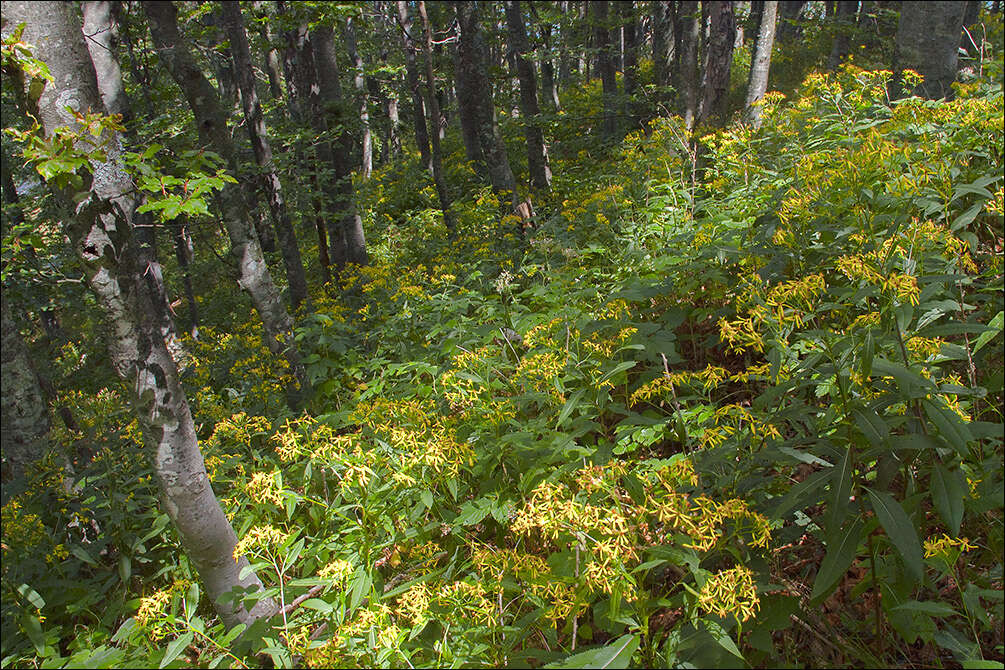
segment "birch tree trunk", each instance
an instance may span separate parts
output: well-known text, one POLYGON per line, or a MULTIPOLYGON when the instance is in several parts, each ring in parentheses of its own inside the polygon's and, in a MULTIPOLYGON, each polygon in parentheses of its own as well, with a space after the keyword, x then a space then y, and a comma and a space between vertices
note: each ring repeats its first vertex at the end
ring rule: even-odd
POLYGON ((353 83, 358 97, 359 113, 359 121, 361 129, 361 168, 360 175, 363 180, 369 179, 373 166, 373 155, 371 131, 369 112, 369 96, 365 85, 364 70, 364 62, 357 48, 355 23, 352 18, 348 18, 343 32, 343 36, 351 65, 353 69, 353 83))
POLYGON ((772 51, 774 40, 778 4, 777 0, 765 0, 762 4, 760 23, 750 71, 746 101, 746 115, 748 123, 755 128, 759 128, 761 124, 761 107, 757 104, 762 99, 767 89, 772 51))
POLYGON ((223 27, 230 42, 236 78, 241 95, 243 110, 256 162, 260 171, 260 177, 267 195, 270 213, 278 238, 289 285, 291 307, 295 310, 309 297, 306 276, 295 232, 287 210, 281 182, 275 168, 267 129, 256 89, 250 51, 239 2, 226 2, 221 5, 223 27))
MULTIPOLYGON (((274 355, 284 355, 300 388, 288 388, 288 403, 296 409, 311 389, 292 331, 293 322, 282 301, 270 274, 260 246, 249 218, 248 208, 239 184, 226 184, 220 193, 221 213, 231 244, 231 253, 237 263, 239 275, 238 284, 249 293, 263 323, 265 333, 264 341, 274 355)), ((194 114, 201 142, 223 157, 236 174, 236 154, 216 91, 198 68, 185 42, 178 31, 176 11, 171 1, 144 2, 143 8, 147 15, 152 38, 161 60, 183 92, 194 114)))
POLYGON ((698 95, 698 46, 701 27, 699 4, 698 0, 685 0, 681 5, 680 11, 683 17, 682 43, 679 80, 683 94, 682 106, 686 129, 692 130, 697 115, 698 95))
MULTIPOLYGON (((162 504, 178 530, 183 545, 224 623, 229 627, 271 614, 276 608, 270 599, 262 599, 249 612, 238 599, 229 598, 233 588, 262 589, 262 584, 251 571, 242 579, 239 574, 249 564, 245 558, 235 561, 232 554, 237 538, 211 487, 199 449, 191 413, 174 362, 151 318, 158 305, 142 279, 129 217, 133 209, 133 186, 122 168, 119 136, 107 131, 95 140, 84 134, 77 145, 85 151, 100 143, 105 150, 105 162, 89 164, 89 190, 83 193, 61 192, 62 198, 76 198, 75 216, 65 228, 110 330, 107 334, 111 364, 124 382, 162 493, 162 504)), ((48 64, 55 84, 47 85, 38 101, 38 111, 46 134, 60 127, 77 125, 68 107, 80 113, 102 109, 94 72, 72 4, 60 2, 4 2, 2 14, 14 24, 26 22, 25 39, 38 47, 34 55, 48 64)))

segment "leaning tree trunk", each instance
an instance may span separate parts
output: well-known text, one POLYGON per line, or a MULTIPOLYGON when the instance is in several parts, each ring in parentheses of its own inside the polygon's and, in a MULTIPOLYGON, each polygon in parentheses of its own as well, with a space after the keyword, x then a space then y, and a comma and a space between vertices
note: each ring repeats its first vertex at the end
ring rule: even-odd
POLYGON ((777 0, 765 0, 762 4, 760 23, 750 71, 746 101, 746 114, 748 123, 755 128, 759 128, 761 124, 761 108, 759 104, 767 89, 772 51, 774 39, 778 4, 777 0))
MULTIPOLYGON (((495 121, 495 114, 491 84, 488 78, 486 55, 488 51, 479 25, 480 9, 476 3, 455 2, 454 6, 460 29, 457 51, 457 75, 466 81, 463 94, 458 91, 458 106, 460 114, 474 120, 474 125, 492 188, 502 204, 508 201, 514 211, 518 203, 515 180, 504 144, 495 121)), ((431 36, 427 34, 427 44, 431 49, 431 36)))
MULTIPOLYGON (((121 114, 126 123, 126 139, 131 143, 136 143, 136 137, 131 122, 134 118, 130 102, 126 94, 118 61, 116 57, 118 46, 118 26, 114 14, 114 3, 107 0, 90 0, 82 3, 83 31, 94 69, 99 93, 106 110, 112 114, 121 114)), ((159 317, 158 327, 176 363, 184 367, 186 356, 168 307, 170 303, 157 253, 155 220, 150 212, 144 213, 134 210, 131 215, 139 260, 151 293, 161 305, 155 312, 159 317)), ((145 201, 145 196, 132 201, 135 209, 145 201)))
POLYGON ((352 138, 348 130, 349 123, 343 102, 339 78, 339 69, 336 57, 332 29, 324 25, 319 25, 311 32, 310 43, 313 49, 316 79, 320 87, 324 118, 330 129, 335 126, 341 127, 339 137, 332 149, 333 162, 338 198, 336 205, 339 209, 339 239, 333 239, 332 230, 329 228, 329 241, 332 259, 339 267, 347 262, 362 265, 369 263, 361 217, 356 206, 350 161, 352 138))
MULTIPOLYGON (((249 293, 263 322, 266 344, 274 355, 284 355, 300 389, 289 388, 287 395, 291 407, 298 407, 311 388, 292 332, 293 324, 270 274, 260 246, 250 221, 246 202, 240 184, 225 184, 220 193, 221 213, 231 244, 231 253, 237 262, 240 286, 249 293)), ((221 155, 232 171, 236 172, 236 154, 216 91, 197 66, 187 44, 178 31, 176 10, 170 1, 144 2, 152 38, 160 59, 182 90, 195 117, 201 143, 221 155)))
POLYGON ((523 119, 528 155, 528 164, 532 186, 546 192, 550 187, 551 176, 547 153, 540 124, 540 110, 538 104, 534 68, 529 57, 530 50, 522 17, 520 3, 515 0, 508 0, 505 5, 510 42, 515 54, 515 59, 520 85, 520 108, 523 119))
POLYGON ((731 0, 717 0, 711 3, 710 12, 710 28, 708 46, 705 62, 703 97, 699 117, 699 125, 707 124, 721 127, 726 125, 728 110, 728 91, 735 32, 734 18, 731 0))
POLYGON ((276 171, 264 118, 258 96, 251 61, 251 55, 239 2, 226 2, 221 5, 223 27, 230 42, 236 78, 241 95, 243 110, 256 162, 259 168, 261 181, 268 198, 269 209, 279 242, 289 285, 291 307, 295 311, 308 297, 306 275, 292 222, 288 213, 280 179, 276 171))
POLYGON ((413 129, 416 143, 423 164, 432 175, 432 162, 421 83, 416 62, 417 41, 412 34, 412 22, 406 0, 397 0, 398 15, 403 35, 402 40, 405 57, 406 80, 412 103, 413 129))
POLYGON ((423 48, 423 56, 426 79, 425 98, 426 107, 430 116, 429 120, 434 132, 430 134, 431 144, 431 165, 434 182, 441 208, 444 223, 450 234, 454 232, 455 224, 450 209, 450 201, 443 174, 439 134, 436 127, 440 116, 439 102, 436 96, 432 54, 432 33, 424 1, 419 0, 418 9, 423 28, 424 37, 423 48))
MULTIPOLYGON (((126 388, 139 422, 144 442, 160 486, 164 508, 175 524, 188 557, 195 566, 215 607, 226 625, 247 624, 274 611, 272 599, 262 599, 250 612, 237 600, 226 598, 235 588, 261 590, 262 584, 252 571, 241 577, 249 565, 245 558, 235 561, 232 554, 237 538, 212 489, 198 445, 195 428, 177 368, 151 318, 159 304, 142 280, 129 216, 134 206, 133 185, 123 169, 119 137, 108 130, 93 142, 83 133, 77 143, 79 150, 90 151, 100 142, 105 151, 105 161, 88 165, 86 199, 76 198, 75 215, 65 228, 109 327, 107 335, 111 362, 126 388)), ((93 67, 71 4, 60 2, 18 2, 3 2, 2 13, 12 24, 27 23, 24 39, 38 46, 34 55, 47 64, 56 83, 46 86, 38 101, 38 112, 47 135, 62 127, 77 128, 74 114, 102 108, 93 67), (67 111, 69 100, 78 108, 67 111)), ((68 200, 75 195, 65 190, 60 195, 68 200)))
POLYGON ((931 99, 952 98, 954 94, 951 84, 955 81, 958 63, 958 51, 967 4, 963 2, 949 1, 906 1, 902 3, 896 41, 894 71, 897 77, 906 69, 914 70, 923 76, 924 80, 911 91, 904 92, 931 99))

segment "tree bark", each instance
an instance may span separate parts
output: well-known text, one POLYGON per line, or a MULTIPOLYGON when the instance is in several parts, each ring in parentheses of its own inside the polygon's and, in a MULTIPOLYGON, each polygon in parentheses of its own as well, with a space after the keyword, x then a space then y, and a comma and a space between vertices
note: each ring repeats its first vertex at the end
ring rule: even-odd
POLYGON ((693 129, 698 109, 698 46, 701 27, 699 3, 697 0, 685 0, 681 5, 680 11, 683 19, 682 42, 679 79, 683 95, 682 105, 685 125, 688 130, 693 129))
POLYGON ((800 30, 796 24, 804 7, 808 3, 804 0, 788 0, 781 3, 779 8, 780 18, 778 32, 777 36, 780 42, 789 42, 799 34, 800 30))
POLYGON ((955 81, 958 64, 958 51, 966 6, 965 2, 945 1, 904 1, 902 5, 896 40, 894 71, 898 81, 903 70, 910 69, 924 76, 924 81, 912 90, 903 92, 931 99, 951 99, 955 96, 951 84, 955 81))
POLYGON ((231 45, 230 50, 234 60, 234 70, 240 91, 245 119, 262 186, 267 196, 269 209, 273 225, 276 231, 289 285, 289 296, 292 309, 296 311, 308 298, 307 281, 295 231, 288 213, 281 183, 274 163, 266 125, 257 92, 251 61, 250 49, 239 2, 226 2, 221 5, 223 26, 231 45))
POLYGON ((419 151, 422 163, 431 175, 433 171, 422 90, 416 60, 417 42, 412 33, 413 26, 406 0, 397 0, 397 7, 399 24, 403 34, 402 41, 405 56, 406 80, 412 103, 413 130, 417 147, 419 151))
POLYGON ((728 119, 728 91, 735 31, 732 3, 728 0, 718 0, 710 4, 710 31, 705 64, 703 96, 700 113, 699 125, 706 124, 724 127, 728 119))
POLYGON ((597 66, 602 84, 602 101, 601 138, 603 142, 608 143, 616 141, 618 132, 617 111, 617 104, 618 92, 615 68, 615 61, 609 23, 609 2, 605 0, 594 0, 591 4, 594 42, 597 52, 597 66))
POLYGON ((329 247, 332 260, 338 268, 349 262, 361 265, 368 263, 368 258, 361 218, 356 207, 350 160, 352 141, 345 105, 343 101, 339 79, 339 71, 331 27, 319 24, 310 35, 310 43, 313 50, 316 80, 319 85, 324 119, 330 131, 335 127, 341 128, 338 139, 332 148, 333 166, 335 172, 337 200, 335 204, 339 213, 339 228, 334 232, 329 226, 329 247))
POLYGON ((44 456, 52 446, 47 437, 51 424, 50 414, 38 376, 33 368, 27 346, 13 317, 7 296, 3 295, 0 299, 2 303, 2 340, 0 344, 0 368, 3 380, 1 399, 3 429, 0 433, 0 451, 3 457, 2 478, 5 490, 9 483, 23 480, 26 467, 44 456))
POLYGON ((546 148, 540 124, 540 111, 537 99, 537 88, 534 68, 529 56, 530 50, 521 12, 521 4, 516 0, 509 0, 504 4, 511 47, 514 51, 514 57, 520 84, 520 108, 523 119, 528 156, 528 165, 532 186, 545 192, 550 188, 551 176, 546 148))
MULTIPOLYGON (((495 121, 495 112, 491 85, 487 75, 488 70, 485 58, 487 51, 480 26, 480 6, 475 3, 455 2, 454 6, 460 30, 456 54, 456 73, 459 81, 462 77, 465 83, 463 89, 458 91, 458 110, 462 120, 466 117, 473 126, 493 190, 501 202, 510 202, 513 211, 518 203, 514 176, 509 161, 506 149, 495 121)), ((431 62, 427 65, 429 77, 432 77, 431 62)), ((427 43, 431 48, 431 35, 427 35, 427 43)))
POLYGON ((451 235, 454 233, 455 225, 450 209, 450 201, 443 174, 439 134, 436 130, 440 116, 439 103, 436 96, 435 81, 432 58, 433 41, 431 28, 424 1, 419 0, 418 10, 424 33, 423 56, 426 79, 425 94, 425 101, 434 130, 430 137, 431 141, 431 168, 445 226, 451 235))
POLYGON ((761 124, 761 108, 758 104, 766 92, 768 83, 771 57, 774 39, 778 4, 777 0, 765 0, 762 4, 761 15, 748 83, 746 102, 746 115, 748 123, 755 128, 759 128, 761 124))
MULTIPOLYGON (((212 490, 198 446, 193 421, 176 366, 150 317, 158 303, 147 291, 137 259, 129 215, 133 210, 133 186, 122 168, 118 136, 107 131, 103 135, 106 157, 103 163, 90 165, 90 185, 86 200, 77 202, 76 215, 66 230, 108 324, 109 353, 116 372, 124 381, 160 486, 164 507, 176 526, 187 555, 199 573, 213 603, 227 627, 272 614, 276 607, 270 599, 262 599, 250 612, 237 600, 227 597, 234 588, 262 589, 262 584, 252 571, 242 579, 239 575, 249 563, 243 557, 235 562, 232 553, 237 537, 212 490)), ((25 38, 37 46, 35 56, 47 63, 56 83, 45 88, 38 102, 44 132, 52 133, 57 127, 76 124, 73 115, 66 110, 68 101, 81 113, 101 107, 94 71, 71 4, 60 2, 20 2, 3 2, 3 15, 15 24, 26 22, 25 38)), ((85 134, 77 143, 85 151, 94 146, 85 134)))
POLYGON ((174 243, 176 258, 182 273, 183 283, 189 310, 189 331, 192 337, 197 337, 199 320, 196 300, 191 277, 190 265, 193 252, 192 241, 188 231, 187 219, 179 218, 172 222, 172 235, 174 243))
POLYGON ((624 101, 623 114, 633 130, 640 125, 640 116, 636 98, 638 82, 638 71, 639 43, 637 35, 637 23, 634 2, 623 2, 618 5, 621 12, 624 61, 623 77, 624 81, 624 101))
MULTIPOLYGON (((561 105, 558 92, 558 84, 555 73, 554 61, 551 55, 552 31, 551 26, 541 26, 541 32, 544 50, 547 55, 540 60, 542 86, 545 102, 552 112, 556 112, 561 109, 561 105)), ((533 12, 533 5, 530 6, 533 12)))
POLYGON ((672 3, 667 0, 658 0, 653 3, 650 21, 652 28, 652 45, 654 76, 654 82, 656 86, 656 93, 655 100, 658 107, 666 104, 668 87, 672 85, 671 74, 677 54, 674 47, 678 37, 673 20, 673 10, 672 3))
POLYGON ((373 154, 369 108, 369 97, 365 82, 364 71, 365 73, 364 62, 357 47, 355 20, 348 17, 343 32, 343 37, 348 53, 350 64, 353 70, 353 83, 356 90, 357 100, 359 107, 359 121, 361 132, 361 165, 360 176, 364 181, 370 178, 373 167, 373 154))
POLYGON ((829 56, 827 66, 829 70, 836 71, 838 67, 847 57, 850 50, 851 34, 856 24, 855 15, 859 4, 857 0, 838 0, 836 8, 834 23, 835 33, 831 52, 829 56))
POLYGON ((268 3, 261 0, 255 0, 252 4, 254 10, 257 15, 266 18, 260 24, 259 33, 264 46, 265 68, 269 83, 270 96, 275 101, 282 100, 281 68, 279 53, 275 45, 276 41, 271 26, 271 18, 269 14, 268 3))
MULTIPOLYGON (((295 409, 311 389, 292 331, 293 324, 270 274, 257 238, 250 223, 248 209, 239 184, 225 184, 219 195, 222 218, 231 243, 231 254, 236 261, 239 275, 238 284, 249 293, 263 323, 265 343, 273 354, 285 356, 300 389, 289 388, 288 403, 295 409)), ((198 68, 185 42, 178 31, 176 10, 170 1, 156 1, 143 4, 149 21, 152 38, 161 60, 183 92, 194 114, 201 143, 222 156, 232 171, 236 172, 236 155, 216 91, 198 68)))

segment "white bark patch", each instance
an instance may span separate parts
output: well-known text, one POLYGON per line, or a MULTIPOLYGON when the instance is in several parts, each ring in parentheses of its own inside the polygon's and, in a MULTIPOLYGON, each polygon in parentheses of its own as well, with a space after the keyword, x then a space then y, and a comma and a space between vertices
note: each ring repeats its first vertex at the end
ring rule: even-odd
POLYGON ((80 91, 76 88, 68 87, 59 91, 56 97, 55 105, 55 110, 60 120, 68 125, 72 125, 75 121, 75 116, 70 110, 80 110, 82 106, 80 99, 80 91))

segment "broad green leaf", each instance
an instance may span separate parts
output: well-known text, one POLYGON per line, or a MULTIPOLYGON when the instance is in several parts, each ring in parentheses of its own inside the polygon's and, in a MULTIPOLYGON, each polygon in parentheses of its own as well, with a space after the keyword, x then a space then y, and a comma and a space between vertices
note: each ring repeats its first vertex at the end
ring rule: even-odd
POLYGON ((856 424, 872 446, 878 447, 882 446, 886 441, 889 434, 889 428, 884 420, 871 408, 855 409, 853 412, 856 424))
POLYGON ((19 618, 19 622, 22 629, 30 640, 36 651, 40 656, 44 654, 45 650, 45 641, 40 620, 35 616, 26 614, 22 614, 19 618))
POLYGON ((586 668, 604 668, 619 669, 628 668, 633 654, 639 646, 640 640, 639 636, 629 634, 619 638, 607 646, 578 653, 568 657, 561 661, 548 664, 544 668, 561 669, 586 668))
POLYGON ((993 319, 987 325, 993 329, 981 333, 974 342, 973 351, 975 353, 981 349, 1002 332, 1003 328, 1003 322, 1005 322, 1005 312, 999 311, 993 319))
POLYGON ((164 668, 178 657, 188 646, 192 641, 195 634, 191 631, 187 631, 170 643, 167 648, 164 656, 160 662, 160 668, 164 668))
POLYGON ((863 524, 861 520, 856 519, 847 530, 837 530, 828 544, 828 551, 822 562, 813 586, 811 600, 815 601, 827 595, 849 568, 857 555, 863 524))
POLYGON ((772 511, 770 517, 780 519, 787 515, 790 511, 802 502, 804 498, 827 483, 835 472, 835 468, 828 468, 819 472, 814 473, 801 482, 792 487, 781 499, 772 511))
POLYGON ((853 470, 852 448, 846 447, 837 468, 834 473, 834 480, 832 484, 832 498, 827 522, 828 532, 840 528, 846 518, 849 500, 852 486, 853 470))
POLYGON ((913 397, 915 391, 920 389, 931 390, 936 390, 933 382, 916 372, 901 365, 879 357, 873 359, 872 369, 873 375, 890 376, 896 380, 902 392, 909 396, 913 397))
POLYGON ((24 583, 17 587, 18 593, 32 604, 36 609, 41 610, 45 605, 45 601, 43 597, 29 585, 24 583))
POLYGON ((942 407, 932 400, 926 398, 921 401, 926 415, 938 430, 940 435, 945 439, 949 446, 955 449, 960 455, 965 457, 969 456, 966 445, 974 439, 969 430, 958 415, 942 407))
POLYGON ((321 599, 315 598, 305 600, 302 604, 303 607, 324 613, 332 612, 333 605, 321 599))
POLYGON ((364 566, 361 566, 356 569, 353 580, 349 603, 349 610, 354 611, 369 592, 372 584, 372 578, 366 570, 364 566))
POLYGON ((937 463, 932 471, 931 480, 931 495, 933 504, 944 522, 954 537, 958 535, 964 512, 964 499, 966 492, 959 479, 959 471, 949 471, 941 463, 937 463))
POLYGON ((585 392, 585 389, 581 388, 574 392, 567 401, 563 407, 558 417, 556 424, 556 431, 560 426, 566 420, 573 410, 577 407, 585 392))
POLYGON ((891 608, 891 611, 898 610, 903 610, 921 612, 929 615, 942 617, 956 615, 957 613, 955 609, 945 603, 928 601, 922 602, 911 600, 891 608))
POLYGON ((901 555, 908 570, 918 583, 923 579, 923 550, 913 523, 901 506, 891 495, 865 487, 878 520, 888 535, 893 545, 901 555))
POLYGON ((614 377, 618 374, 634 367, 637 365, 637 361, 625 361, 620 363, 607 373, 598 381, 597 386, 601 386, 605 382, 614 377))

